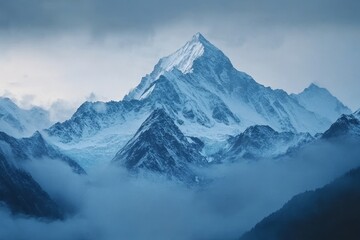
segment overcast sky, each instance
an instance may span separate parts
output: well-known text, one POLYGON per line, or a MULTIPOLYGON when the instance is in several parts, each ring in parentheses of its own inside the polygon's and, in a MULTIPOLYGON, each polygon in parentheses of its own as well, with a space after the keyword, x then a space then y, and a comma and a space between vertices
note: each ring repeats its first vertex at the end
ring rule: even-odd
POLYGON ((26 106, 33 104, 62 109, 79 104, 86 99, 111 100, 120 100, 128 91, 139 83, 142 76, 151 72, 158 59, 171 53, 180 47, 197 32, 201 32, 207 39, 223 51, 231 60, 236 68, 253 76, 256 81, 264 85, 283 89, 289 92, 300 92, 312 82, 325 87, 353 110, 360 108, 360 13, 360 1, 352 0, 308 0, 298 1, 278 0, 274 1, 260 0, 221 0, 185 0, 181 1, 161 0, 0 0, 0 95, 16 98, 19 103, 26 106))

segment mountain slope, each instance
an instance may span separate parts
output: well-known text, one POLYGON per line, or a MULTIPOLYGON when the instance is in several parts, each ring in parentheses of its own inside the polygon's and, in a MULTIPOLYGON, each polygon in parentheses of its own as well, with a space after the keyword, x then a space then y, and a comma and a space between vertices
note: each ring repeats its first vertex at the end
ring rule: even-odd
MULTIPOLYGON (((169 106, 176 114, 178 118, 186 123, 193 122, 209 127, 216 125, 222 126, 225 130, 229 125, 237 125, 242 129, 255 124, 261 124, 268 125, 277 130, 307 132, 313 133, 329 125, 329 121, 307 110, 285 92, 280 90, 273 90, 260 85, 248 75, 235 69, 228 58, 217 48, 209 42, 200 34, 196 34, 193 38, 175 53, 160 60, 151 74, 143 78, 139 86, 127 95, 123 100, 142 100, 150 97, 156 92, 158 86, 157 81, 163 74, 177 94, 179 104, 173 103, 169 106)), ((168 92, 158 89, 164 97, 168 92)), ((181 129, 187 130, 185 125, 181 129)))
POLYGON ((343 137, 352 137, 359 138, 360 140, 360 115, 359 111, 352 114, 346 115, 344 114, 331 125, 330 128, 323 133, 322 136, 323 139, 337 139, 343 137))
POLYGON ((217 157, 223 161, 235 161, 241 159, 248 159, 271 158, 277 157, 286 154, 290 151, 314 140, 314 139, 310 134, 306 133, 280 132, 274 130, 268 126, 256 125, 248 128, 242 133, 230 139, 227 145, 217 157))
POLYGON ((57 205, 49 196, 29 174, 13 165, 13 164, 7 161, 3 153, 0 148, 0 205, 5 203, 6 206, 15 214, 22 214, 39 217, 54 219, 59 219, 63 218, 62 212, 57 205))
POLYGON ((291 96, 296 99, 299 103, 307 109, 318 114, 319 115, 325 118, 331 122, 333 122, 343 114, 350 114, 351 110, 343 104, 326 89, 318 86, 312 83, 308 88, 304 89, 304 91, 298 94, 292 94, 291 96))
POLYGON ((240 240, 279 240, 296 239, 300 240, 304 239, 332 239, 336 240, 341 239, 354 240, 360 238, 360 176, 360 168, 351 171, 347 174, 322 188, 297 195, 293 198, 279 210, 264 219, 259 223, 250 231, 242 236, 240 240))
POLYGON ((84 174, 85 172, 80 165, 75 162, 74 160, 63 154, 60 150, 53 146, 47 143, 39 132, 37 132, 29 138, 25 138, 17 139, 6 134, 7 133, 0 132, 0 149, 3 153, 6 158, 14 162, 20 163, 27 160, 38 159, 43 159, 56 160, 63 161, 71 167, 73 171, 80 174, 84 174))
POLYGON ((119 148, 125 145, 131 138, 146 118, 157 108, 162 108, 173 119, 184 135, 200 138, 206 143, 206 139, 213 141, 220 141, 230 135, 236 135, 253 125, 268 125, 276 131, 301 132, 309 132, 313 134, 324 131, 332 124, 329 120, 305 108, 295 99, 282 90, 274 90, 258 83, 248 75, 235 69, 226 55, 208 41, 201 34, 197 34, 188 42, 173 54, 160 60, 152 72, 141 80, 140 84, 119 102, 85 102, 68 121, 57 123, 46 131, 51 142, 65 149, 66 153, 77 160, 84 166, 90 167, 109 160, 115 155, 119 148))
POLYGON ((8 98, 0 98, 0 131, 5 132, 11 136, 20 137, 28 136, 32 135, 35 131, 40 130, 47 128, 52 124, 49 119, 49 113, 41 108, 35 107, 29 110, 25 110, 20 108, 8 98))
POLYGON ((114 164, 118 164, 125 167, 131 171, 138 172, 141 170, 147 170, 155 173, 159 173, 171 179, 176 179, 185 182, 197 182, 196 175, 192 169, 193 166, 199 166, 203 165, 207 162, 204 157, 200 155, 196 146, 193 141, 186 138, 172 120, 163 109, 157 109, 151 114, 141 126, 133 138, 117 153, 112 161, 114 164))

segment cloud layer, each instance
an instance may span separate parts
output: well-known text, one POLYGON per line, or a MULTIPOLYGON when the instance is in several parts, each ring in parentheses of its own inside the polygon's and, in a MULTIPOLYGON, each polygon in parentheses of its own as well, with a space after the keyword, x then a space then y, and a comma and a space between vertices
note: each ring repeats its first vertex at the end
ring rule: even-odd
POLYGON ((190 1, 142 0, 105 0, 79 0, 75 1, 67 0, 58 1, 50 0, 16 0, 12 1, 2 1, 0 7, 0 28, 9 29, 33 30, 46 29, 50 31, 88 28, 96 32, 133 31, 144 33, 144 31, 154 29, 162 25, 166 25, 180 19, 189 18, 199 21, 209 21, 213 22, 231 19, 242 25, 248 23, 253 26, 258 25, 264 27, 275 25, 292 27, 322 25, 343 25, 358 26, 360 21, 359 11, 360 5, 359 1, 349 0, 342 1, 338 0, 292 1, 278 0, 270 2, 263 0, 252 1, 248 0, 242 1, 231 0, 223 1, 211 0, 207 1, 197 0, 190 1))
POLYGON ((27 168, 33 176, 51 196, 64 207, 74 213, 64 221, 49 222, 16 216, 10 216, 8 212, 0 208, 0 219, 3 227, 0 233, 0 239, 26 239, 30 236, 37 239, 67 239, 72 240, 89 239, 102 239, 106 240, 117 239, 180 239, 235 239, 267 215, 278 209, 295 194, 322 186, 352 168, 359 165, 359 150, 349 151, 350 148, 340 149, 331 145, 321 144, 309 148, 296 158, 290 158, 278 161, 264 159, 250 163, 238 163, 226 165, 216 165, 202 172, 214 181, 202 187, 189 188, 154 176, 138 177, 129 176, 123 169, 111 167, 88 176, 80 176, 72 174, 70 169, 60 162, 56 164, 45 160, 28 163, 27 168))

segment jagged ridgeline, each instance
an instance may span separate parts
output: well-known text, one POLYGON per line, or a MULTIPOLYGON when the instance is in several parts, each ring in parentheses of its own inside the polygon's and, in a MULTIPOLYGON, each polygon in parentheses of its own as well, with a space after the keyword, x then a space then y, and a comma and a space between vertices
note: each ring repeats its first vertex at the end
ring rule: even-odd
POLYGON ((64 214, 26 171, 21 168, 21 162, 42 159, 61 161, 67 165, 77 174, 86 174, 85 170, 96 169, 100 166, 124 168, 133 174, 146 173, 156 174, 171 180, 190 185, 196 184, 203 178, 197 170, 213 164, 219 164, 244 160, 255 161, 263 158, 276 159, 292 154, 296 154, 309 145, 323 141, 340 142, 345 138, 360 139, 360 112, 353 113, 327 90, 316 85, 312 84, 299 94, 289 94, 283 90, 266 87, 256 82, 251 76, 234 68, 228 57, 198 32, 182 47, 172 54, 159 60, 151 73, 142 78, 138 86, 129 92, 121 101, 99 102, 85 102, 77 110, 70 119, 50 125, 47 112, 38 108, 27 110, 20 109, 9 99, 0 99, 0 144, 2 168, 1 199, 13 212, 46 217, 61 218, 64 214), (25 196, 29 197, 33 205, 26 205, 28 201, 25 196), (40 206, 47 206, 44 210, 40 206))
MULTIPOLYGON (((182 47, 172 54, 159 60, 151 73, 142 78, 140 84, 126 95, 122 101, 100 102, 86 102, 80 106, 74 115, 67 121, 55 124, 46 131, 48 137, 54 144, 65 147, 67 154, 78 161, 85 169, 108 164, 121 149, 132 139, 146 119, 156 110, 160 108, 164 110, 190 142, 192 138, 200 140, 204 147, 201 153, 207 159, 226 144, 229 137, 238 135, 250 127, 256 125, 268 126, 278 133, 287 132, 295 134, 306 133, 313 135, 324 132, 342 114, 348 114, 352 112, 325 89, 312 84, 303 93, 290 95, 284 91, 263 86, 255 81, 251 76, 234 68, 228 57, 198 32, 182 47)), ((301 136, 290 138, 300 140, 301 136)), ((299 145, 294 141, 292 145, 299 145)))

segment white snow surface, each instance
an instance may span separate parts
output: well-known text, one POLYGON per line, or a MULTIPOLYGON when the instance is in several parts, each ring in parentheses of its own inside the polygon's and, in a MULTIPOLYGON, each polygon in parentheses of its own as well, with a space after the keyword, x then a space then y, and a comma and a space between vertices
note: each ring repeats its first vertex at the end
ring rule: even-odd
POLYGON ((192 37, 191 41, 187 42, 184 46, 172 54, 167 57, 161 59, 158 66, 159 70, 156 75, 152 76, 157 79, 161 74, 165 72, 170 71, 174 68, 176 68, 185 74, 191 72, 193 63, 196 59, 203 55, 204 51, 204 46, 202 40, 202 36, 199 32, 192 37))
POLYGON ((62 143, 60 139, 55 136, 49 136, 47 132, 42 132, 45 139, 49 142, 59 147, 63 150, 63 152, 77 161, 86 171, 91 173, 92 169, 105 168, 118 151, 131 139, 138 129, 148 116, 149 115, 140 115, 130 114, 126 120, 110 126, 103 127, 101 131, 99 131, 92 135, 67 143, 62 143))
POLYGON ((193 66, 194 61, 200 57, 204 54, 204 46, 209 44, 205 38, 199 33, 198 33, 193 36, 191 40, 186 43, 186 44, 175 52, 168 56, 160 59, 158 63, 156 64, 152 73, 148 75, 143 78, 141 84, 128 94, 125 98, 137 99, 139 100, 144 98, 143 96, 153 82, 157 80, 160 76, 175 69, 185 74, 192 72, 193 66))

